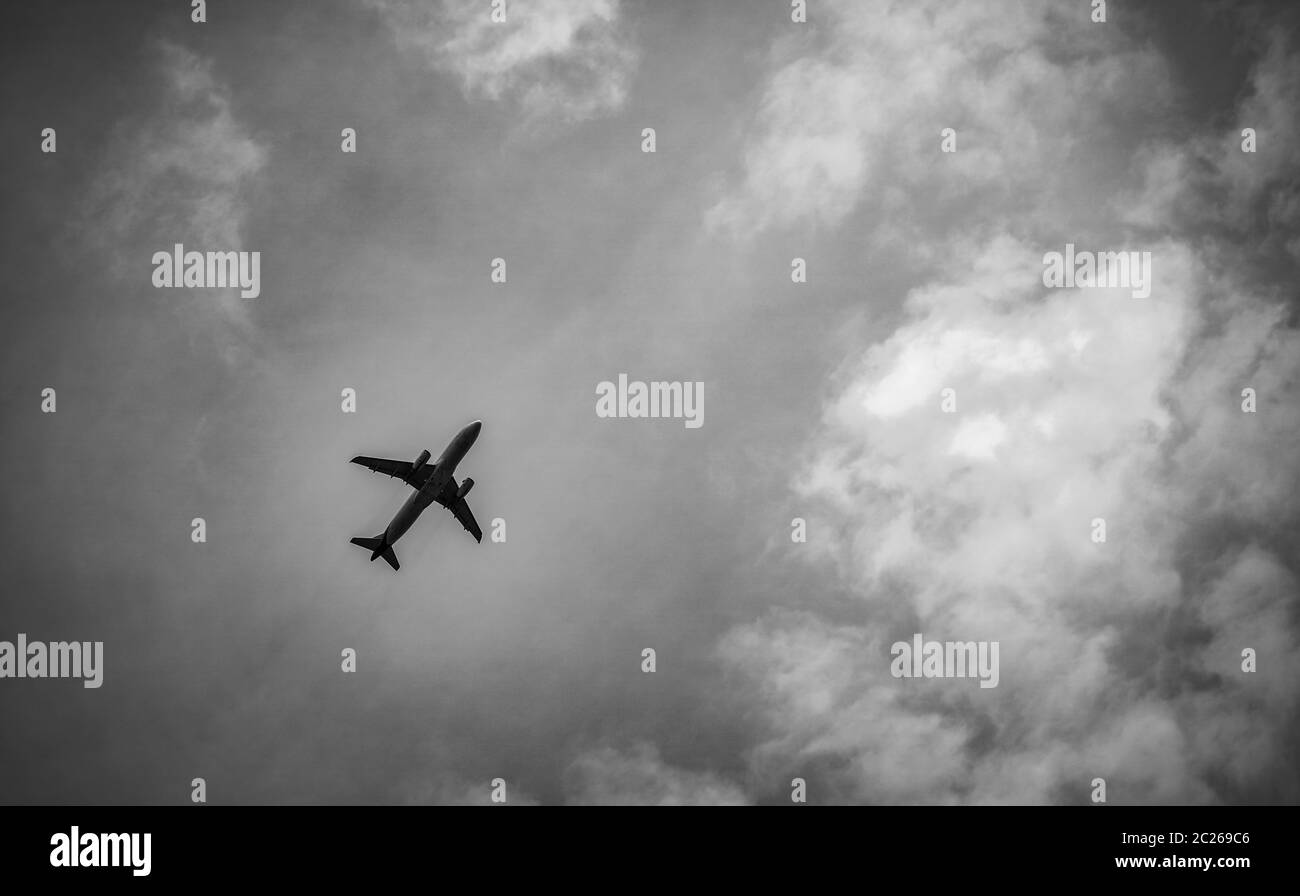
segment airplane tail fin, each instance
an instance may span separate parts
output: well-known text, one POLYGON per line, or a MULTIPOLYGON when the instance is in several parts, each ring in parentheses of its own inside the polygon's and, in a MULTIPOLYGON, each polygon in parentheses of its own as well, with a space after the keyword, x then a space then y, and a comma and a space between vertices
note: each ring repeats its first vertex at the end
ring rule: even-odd
POLYGON ((372 562, 381 556, 394 570, 399 570, 400 566, 392 546, 386 544, 383 535, 370 538, 359 537, 350 539, 351 543, 362 547, 372 552, 370 559, 372 562))

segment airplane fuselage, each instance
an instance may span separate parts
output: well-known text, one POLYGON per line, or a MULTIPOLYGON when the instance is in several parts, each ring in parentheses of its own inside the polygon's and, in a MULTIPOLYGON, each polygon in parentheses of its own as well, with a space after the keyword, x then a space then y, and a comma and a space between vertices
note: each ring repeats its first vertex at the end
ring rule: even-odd
POLYGON ((481 421, 475 421, 460 431, 451 441, 433 464, 433 469, 422 487, 412 493, 391 521, 384 533, 385 544, 392 545, 411 527, 419 516, 434 500, 452 478, 457 466, 471 448, 478 436, 482 426, 481 421))

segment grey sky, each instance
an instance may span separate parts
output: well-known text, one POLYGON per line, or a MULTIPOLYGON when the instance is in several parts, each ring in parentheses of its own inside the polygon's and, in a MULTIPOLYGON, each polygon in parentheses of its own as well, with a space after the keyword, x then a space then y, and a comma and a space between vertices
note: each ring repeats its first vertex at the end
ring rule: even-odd
POLYGON ((490 3, 360 2, 214 3, 198 25, 183 4, 34 4, 5 28, 3 393, 4 559, 0 636, 105 641, 105 686, 0 679, 0 802, 185 803, 192 777, 206 778, 210 802, 487 802, 491 778, 507 778, 511 802, 788 802, 792 776, 808 779, 811 802, 1086 802, 1093 777, 1106 777, 1110 802, 1296 802, 1297 506, 1300 352, 1295 329, 1299 67, 1294 14, 1267 6, 1112 5, 1106 25, 1089 23, 1086 4, 810 2, 807 25, 791 24, 786 3, 509 2, 507 25, 489 24, 490 3), (383 530, 407 487, 346 463, 355 453, 410 459, 480 417, 485 429, 462 466, 480 524, 506 519, 508 542, 474 544, 449 515, 431 510, 400 543, 397 575, 347 542, 383 530), (914 634, 1002 642, 1000 687, 890 678, 888 645, 914 634), (1041 256, 1066 244, 1153 253, 1154 293, 1043 289, 1041 256), (152 288, 151 255, 174 245, 262 252, 262 294, 152 288), (618 377, 704 382, 704 425, 596 417, 595 385, 618 377), (938 413, 943 387, 958 390, 959 414, 938 413), (809 260, 808 284, 790 282, 793 256, 809 260), (1240 412, 1242 387, 1258 389, 1259 413, 1240 412), (1259 152, 1240 152, 1241 128, 1259 130, 1259 152), (339 152, 341 128, 357 129, 358 153, 339 152), (958 152, 939 153, 941 128, 957 129, 958 152), (358 414, 340 413, 342 388, 358 390, 358 414), (1259 651, 1259 672, 1240 672, 1241 648, 1259 651), (58 153, 39 152, 43 127, 57 128, 58 153), (1092 518, 1108 519, 1108 543, 1089 541, 1092 518), (794 516, 808 519, 808 544, 790 542, 794 516), (495 256, 508 260, 508 284, 489 282, 495 256), (44 387, 57 388, 58 413, 39 413, 44 387), (207 519, 208 543, 190 543, 194 516, 207 519), (339 671, 342 648, 357 649, 358 672, 339 671), (642 648, 657 649, 658 671, 640 672, 642 648), (657 129, 657 152, 641 153, 643 127, 657 129))

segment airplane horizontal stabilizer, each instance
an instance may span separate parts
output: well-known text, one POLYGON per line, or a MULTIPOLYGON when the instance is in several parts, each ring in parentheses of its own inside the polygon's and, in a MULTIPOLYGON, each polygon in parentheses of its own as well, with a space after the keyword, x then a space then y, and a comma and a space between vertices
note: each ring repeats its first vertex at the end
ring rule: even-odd
POLYGON ((372 552, 370 558, 372 562, 381 556, 395 570, 399 570, 400 566, 393 549, 390 545, 385 544, 384 537, 382 535, 371 538, 358 537, 350 539, 350 543, 360 546, 372 552))

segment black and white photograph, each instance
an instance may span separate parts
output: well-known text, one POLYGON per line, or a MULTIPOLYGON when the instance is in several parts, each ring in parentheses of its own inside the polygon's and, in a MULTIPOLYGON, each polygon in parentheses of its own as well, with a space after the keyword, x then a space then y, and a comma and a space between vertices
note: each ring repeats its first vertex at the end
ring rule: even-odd
MULTIPOLYGON (((902 816, 934 827, 1108 822, 1077 862, 1150 881, 1183 869, 1213 871, 1220 883, 1252 870, 1249 820, 1300 805, 1300 10, 1290 2, 1127 0, 13 0, 1 13, 0 444, 0 823, 28 831, 20 861, 53 881, 148 878, 181 855, 160 839, 214 809, 232 826, 364 809, 367 827, 426 818, 429 807, 846 807, 864 833, 902 816), (1138 821, 1155 806, 1200 813, 1182 827, 1138 821)), ((442 823, 499 824, 461 811, 442 823)))

